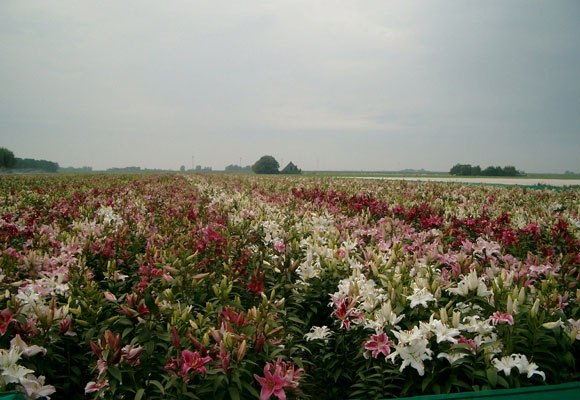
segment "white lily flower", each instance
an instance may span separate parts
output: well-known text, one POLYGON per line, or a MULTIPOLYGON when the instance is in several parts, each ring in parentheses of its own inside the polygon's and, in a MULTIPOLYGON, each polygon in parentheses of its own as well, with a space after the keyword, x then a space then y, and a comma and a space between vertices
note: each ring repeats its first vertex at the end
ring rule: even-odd
POLYGON ((21 338, 19 334, 18 334, 10 341, 11 347, 17 347, 21 351, 22 355, 29 357, 35 355, 39 353, 46 354, 47 350, 43 347, 35 345, 27 345, 21 338))
POLYGON ((19 361, 22 353, 18 347, 12 347, 8 350, 4 349, 0 349, 0 369, 8 369, 19 361))
POLYGON ((575 339, 578 340, 580 340, 580 319, 576 320, 569 318, 568 321, 570 325, 571 329, 570 332, 574 332, 576 333, 575 339))
POLYGON ((403 362, 400 368, 401 373, 408 365, 416 369, 420 376, 424 376, 424 365, 423 361, 432 359, 432 350, 427 347, 429 342, 418 327, 414 327, 413 329, 406 331, 393 331, 393 334, 398 338, 398 343, 394 346, 395 350, 388 358, 392 360, 397 356, 402 357, 403 362))
POLYGON ((540 375, 545 381, 545 373, 539 370, 537 364, 533 363, 534 362, 530 363, 526 356, 521 354, 513 354, 509 356, 505 356, 500 359, 493 359, 492 362, 495 368, 499 371, 503 371, 506 376, 509 376, 513 367, 517 367, 519 372, 527 374, 527 378, 530 378, 534 375, 540 375))
POLYGON ((508 356, 505 356, 500 359, 495 358, 492 361, 493 366, 499 371, 503 371, 506 376, 510 376, 511 372, 511 369, 516 366, 516 365, 512 357, 508 356))
POLYGON ((45 381, 45 377, 43 376, 37 377, 32 374, 28 374, 26 377, 20 380, 21 385, 23 386, 28 397, 32 399, 36 399, 44 397, 48 397, 56 391, 55 387, 51 385, 44 385, 45 381))
POLYGON ((464 358, 468 355, 466 353, 462 353, 458 352, 454 353, 448 353, 442 352, 438 354, 437 358, 445 358, 451 365, 460 359, 464 358))
POLYGON ((307 341, 316 340, 320 340, 325 339, 332 334, 332 331, 326 326, 316 327, 318 326, 313 326, 310 330, 310 332, 305 334, 304 337, 305 337, 307 341))
POLYGON ((399 316, 394 312, 393 313, 391 303, 389 300, 387 303, 383 303, 380 308, 375 312, 374 319, 381 327, 385 327, 389 325, 395 328, 400 329, 398 323, 406 316, 403 314, 399 316))
POLYGON ((1 374, 4 378, 6 383, 19 383, 26 375, 30 373, 34 373, 34 371, 17 364, 12 364, 7 368, 3 370, 1 374))
POLYGON ((437 337, 436 341, 439 343, 443 341, 447 341, 453 343, 457 343, 457 339, 454 338, 460 335, 460 331, 454 328, 450 328, 439 320, 433 319, 429 324, 431 332, 435 333, 437 337))
POLYGON ((435 302, 437 301, 434 297, 428 290, 426 287, 421 289, 415 288, 413 295, 407 297, 407 300, 411 301, 410 307, 415 308, 418 304, 426 308, 428 307, 427 302, 435 302))
POLYGON ((475 291, 478 297, 488 297, 492 295, 492 291, 488 290, 483 277, 479 278, 476 271, 473 270, 461 280, 458 284, 456 288, 451 288, 447 289, 447 293, 465 296, 471 291, 475 291))

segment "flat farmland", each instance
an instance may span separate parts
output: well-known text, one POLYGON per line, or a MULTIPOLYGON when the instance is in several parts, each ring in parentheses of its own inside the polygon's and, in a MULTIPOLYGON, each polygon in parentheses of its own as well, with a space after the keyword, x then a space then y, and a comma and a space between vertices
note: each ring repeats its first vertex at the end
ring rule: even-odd
POLYGON ((427 176, 423 177, 407 177, 403 176, 399 177, 366 177, 354 177, 354 179, 365 179, 388 180, 399 181, 422 182, 435 182, 458 183, 484 184, 499 185, 503 185, 532 186, 536 185, 541 186, 552 186, 556 187, 573 186, 580 186, 580 179, 539 178, 533 177, 528 178, 486 177, 431 177, 427 176))
POLYGON ((579 380, 580 338, 580 190, 567 188, 559 191, 513 187, 382 180, 244 175, 92 175, 0 176, 0 390, 17 390, 29 398, 200 399, 301 398, 305 399, 384 398, 545 385, 579 380))

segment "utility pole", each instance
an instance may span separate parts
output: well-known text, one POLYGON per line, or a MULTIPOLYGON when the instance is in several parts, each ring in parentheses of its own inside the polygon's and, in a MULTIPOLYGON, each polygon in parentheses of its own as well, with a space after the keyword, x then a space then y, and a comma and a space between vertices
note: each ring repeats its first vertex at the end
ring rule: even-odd
POLYGON ((194 155, 192 155, 192 169, 191 167, 192 171, 195 169, 194 160, 194 155))

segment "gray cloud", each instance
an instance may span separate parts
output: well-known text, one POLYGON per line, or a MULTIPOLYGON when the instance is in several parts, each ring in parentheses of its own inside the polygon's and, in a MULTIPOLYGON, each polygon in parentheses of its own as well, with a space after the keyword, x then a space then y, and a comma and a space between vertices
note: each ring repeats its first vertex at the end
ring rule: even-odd
POLYGON ((220 168, 235 162, 251 163, 266 153, 307 168, 334 169, 383 170, 406 168, 446 170, 456 162, 502 165, 512 163, 527 171, 580 170, 577 151, 580 147, 580 78, 577 71, 580 60, 580 7, 576 1, 549 3, 539 1, 435 2, 396 1, 252 1, 248 2, 130 1, 79 2, 75 1, 3 1, 0 6, 0 143, 20 156, 52 159, 63 165, 91 165, 96 168, 129 165, 172 168, 190 164, 192 153, 200 164, 220 168))

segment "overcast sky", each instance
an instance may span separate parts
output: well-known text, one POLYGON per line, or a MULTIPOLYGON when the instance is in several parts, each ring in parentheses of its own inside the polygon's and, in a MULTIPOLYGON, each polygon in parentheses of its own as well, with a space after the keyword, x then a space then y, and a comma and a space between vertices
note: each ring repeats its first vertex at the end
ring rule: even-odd
POLYGON ((447 171, 455 162, 488 165, 513 165, 528 172, 580 171, 580 1, 527 0, 465 1, 318 1, 314 0, 224 1, 136 1, 1 0, 0 5, 0 147, 8 147, 17 157, 47 159, 64 166, 91 166, 95 169, 136 165, 149 168, 191 168, 192 155, 196 164, 221 169, 230 164, 251 164, 264 154, 274 155, 281 164, 292 161, 305 170, 395 170, 410 168, 447 171))

